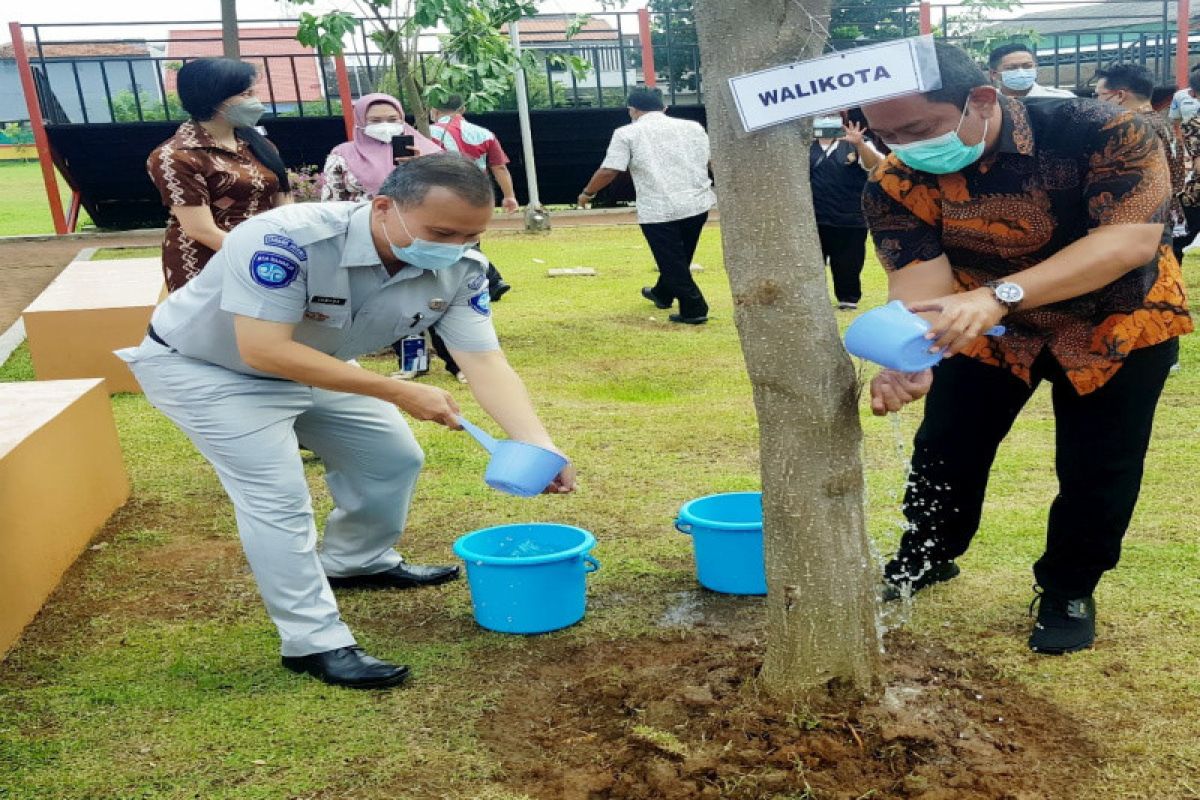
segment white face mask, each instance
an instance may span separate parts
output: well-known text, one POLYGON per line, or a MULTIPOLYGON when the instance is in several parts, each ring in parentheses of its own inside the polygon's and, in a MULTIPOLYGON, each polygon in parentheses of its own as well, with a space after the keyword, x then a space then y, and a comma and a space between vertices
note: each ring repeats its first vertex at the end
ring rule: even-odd
POLYGON ((379 141, 387 143, 395 136, 403 135, 404 129, 404 125, 400 123, 380 122, 382 123, 374 123, 364 126, 363 131, 366 135, 379 141))

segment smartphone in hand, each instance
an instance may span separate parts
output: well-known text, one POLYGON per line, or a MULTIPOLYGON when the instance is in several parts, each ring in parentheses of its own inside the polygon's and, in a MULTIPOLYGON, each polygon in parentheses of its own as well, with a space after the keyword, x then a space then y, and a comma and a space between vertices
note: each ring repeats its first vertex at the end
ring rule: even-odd
POLYGON ((393 158, 409 158, 415 155, 411 148, 414 146, 414 136, 407 134, 394 136, 391 140, 393 158))

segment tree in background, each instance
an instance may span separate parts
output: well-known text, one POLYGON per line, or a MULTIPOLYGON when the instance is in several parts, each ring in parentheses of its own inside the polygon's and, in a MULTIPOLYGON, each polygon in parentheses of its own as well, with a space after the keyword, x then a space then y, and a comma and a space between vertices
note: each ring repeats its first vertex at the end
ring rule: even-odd
POLYGON ((832 6, 829 26, 830 38, 834 43, 847 43, 855 41, 884 41, 918 33, 918 24, 916 11, 906 12, 906 4, 895 0, 835 0, 832 6))
MULTIPOLYGON (((651 39, 654 50, 655 69, 658 74, 666 76, 672 86, 678 89, 697 90, 699 82, 700 58, 694 14, 694 0, 649 0, 646 7, 650 13, 651 39)), ((631 56, 635 66, 642 67, 640 50, 631 56)))
MULTIPOLYGON (((362 22, 348 11, 335 10, 318 16, 305 12, 300 15, 297 39, 324 54, 335 55, 344 52, 344 39, 362 25, 368 28, 368 37, 385 55, 394 69, 396 92, 422 132, 428 133, 428 103, 442 103, 449 94, 461 94, 473 112, 494 109, 509 89, 515 69, 538 69, 541 63, 534 52, 526 49, 519 59, 507 36, 506 27, 538 12, 534 0, 357 0, 357 6, 366 9, 370 16, 362 22), (423 32, 439 30, 440 52, 436 57, 420 53, 418 43, 423 32)), ((559 55, 560 61, 582 78, 588 74, 587 61, 571 55, 559 55)), ((313 4, 316 0, 294 0, 298 4, 313 4)))
MULTIPOLYGON (((735 319, 752 387, 759 425, 768 595, 767 649, 761 676, 765 689, 784 700, 809 700, 834 688, 852 696, 869 694, 877 687, 881 667, 880 634, 876 626, 878 570, 871 555, 865 524, 857 375, 842 345, 828 292, 814 216, 806 157, 812 136, 809 123, 782 124, 744 136, 727 90, 706 92, 716 191, 719 199, 724 257, 734 301, 735 319)), ((725 87, 730 77, 818 55, 825 49, 828 0, 695 0, 706 87, 725 87)))

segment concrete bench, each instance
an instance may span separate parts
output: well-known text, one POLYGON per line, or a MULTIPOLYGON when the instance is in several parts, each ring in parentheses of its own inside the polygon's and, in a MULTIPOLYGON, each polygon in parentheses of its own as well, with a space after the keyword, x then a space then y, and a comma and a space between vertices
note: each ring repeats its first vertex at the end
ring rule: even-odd
POLYGON ((86 378, 104 378, 109 392, 139 392, 140 388, 126 364, 112 354, 114 350, 139 344, 144 337, 153 308, 166 295, 159 257, 94 261, 75 260, 24 310, 23 319, 35 373, 39 380, 86 378))
POLYGON ((0 658, 4 655, 58 584, 63 575, 109 517, 129 497, 129 483, 123 463, 109 397, 100 379, 0 383, 0 658))

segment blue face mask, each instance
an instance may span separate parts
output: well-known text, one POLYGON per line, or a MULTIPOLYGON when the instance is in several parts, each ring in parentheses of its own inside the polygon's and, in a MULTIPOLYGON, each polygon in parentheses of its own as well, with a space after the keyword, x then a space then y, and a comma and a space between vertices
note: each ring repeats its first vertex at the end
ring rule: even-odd
POLYGON ((904 144, 887 144, 901 162, 913 169, 933 174, 947 174, 959 171, 975 162, 982 156, 985 146, 989 120, 985 120, 984 131, 978 144, 969 146, 963 143, 958 133, 966 113, 965 107, 958 126, 955 130, 931 139, 904 144))
POLYGON ((1024 91, 1032 88, 1036 81, 1036 69, 1030 68, 1028 69, 1014 69, 1001 71, 1000 75, 1002 84, 1007 88, 1016 91, 1024 91))
POLYGON ((394 256, 401 261, 426 270, 435 271, 447 268, 455 264, 472 248, 478 244, 473 242, 461 244, 439 243, 422 240, 412 235, 398 209, 397 214, 406 233, 412 240, 411 244, 405 247, 398 247, 392 242, 384 225, 383 232, 394 256))

